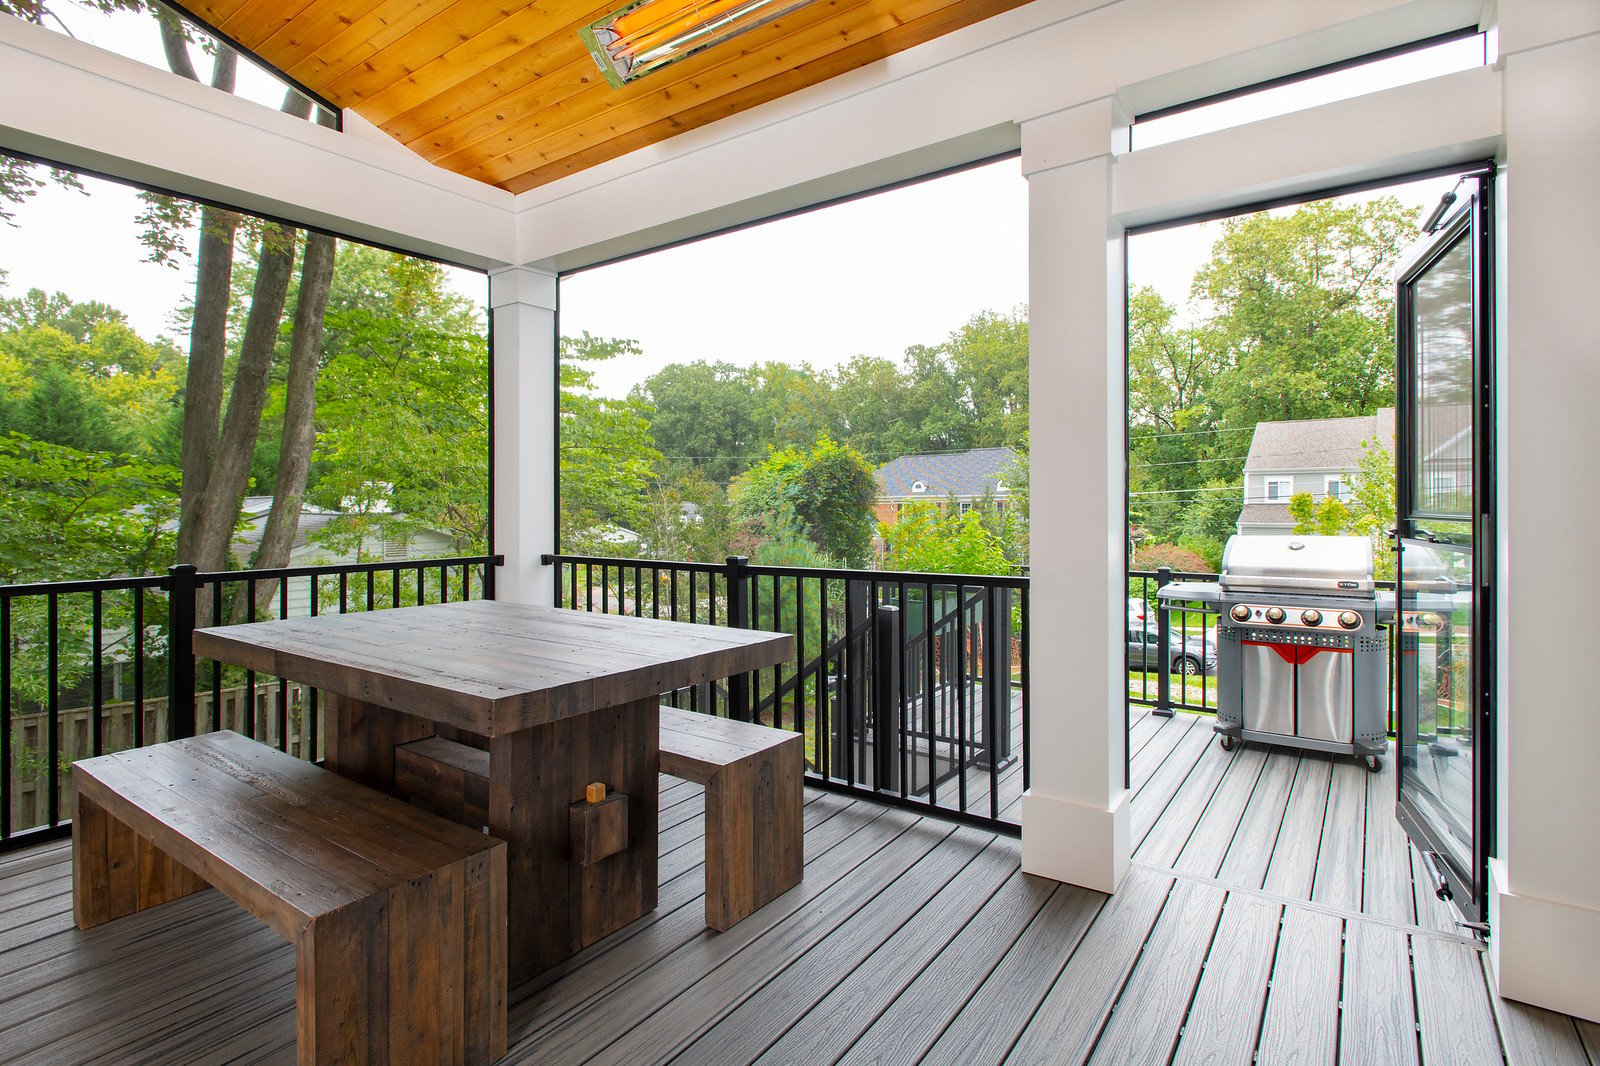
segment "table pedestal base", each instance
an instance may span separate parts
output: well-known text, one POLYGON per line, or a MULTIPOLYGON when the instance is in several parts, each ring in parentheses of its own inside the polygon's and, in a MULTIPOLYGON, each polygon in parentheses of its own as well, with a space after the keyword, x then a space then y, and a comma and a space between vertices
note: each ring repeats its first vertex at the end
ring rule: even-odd
POLYGON ((490 751, 489 831, 507 842, 508 979, 514 987, 654 909, 657 901, 659 786, 659 699, 650 698, 594 711, 493 738, 477 737, 412 715, 346 697, 329 695, 329 734, 326 740, 326 765, 337 773, 394 795, 394 746, 437 734, 490 751), (591 782, 603 782, 610 792, 628 796, 629 841, 625 850, 586 867, 572 860, 569 810, 591 782))

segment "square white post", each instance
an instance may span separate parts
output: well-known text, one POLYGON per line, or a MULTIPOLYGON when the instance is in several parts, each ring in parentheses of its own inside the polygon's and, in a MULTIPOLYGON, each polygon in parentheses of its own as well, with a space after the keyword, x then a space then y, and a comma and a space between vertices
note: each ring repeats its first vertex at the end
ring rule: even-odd
POLYGON ((506 556, 497 576, 496 597, 506 601, 549 605, 554 603, 554 568, 541 565, 541 555, 555 551, 556 507, 556 449, 558 352, 556 334, 557 279, 553 273, 523 266, 490 272, 490 310, 493 332, 494 550, 506 556))
POLYGON ((1593 813, 1600 808, 1600 717, 1566 640, 1553 638, 1562 617, 1583 617, 1581 575, 1594 554, 1600 511, 1591 466, 1600 449, 1600 349, 1594 311, 1600 252, 1600 202, 1595 195, 1595 175, 1600 172, 1600 7, 1548 3, 1500 7, 1505 89, 1505 167, 1500 188, 1498 407, 1497 575, 1497 845, 1490 863, 1490 957, 1502 996, 1600 1021, 1600 855, 1593 813))
POLYGON ((1126 693, 1122 637, 1125 578, 1125 409, 1123 233, 1111 216, 1113 131, 1119 126, 1119 110, 1109 97, 1022 124, 1022 166, 1029 183, 1031 568, 1031 786, 1022 801, 1022 866, 1028 872, 1108 892, 1116 889, 1130 862, 1128 792, 1124 786, 1126 693))

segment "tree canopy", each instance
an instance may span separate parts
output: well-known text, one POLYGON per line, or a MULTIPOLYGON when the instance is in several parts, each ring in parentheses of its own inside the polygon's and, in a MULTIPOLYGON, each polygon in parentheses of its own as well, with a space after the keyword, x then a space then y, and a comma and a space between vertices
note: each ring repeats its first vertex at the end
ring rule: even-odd
POLYGON ((1225 221, 1209 260, 1195 276, 1186 316, 1147 286, 1130 293, 1128 305, 1129 522, 1148 542, 1181 544, 1216 565, 1243 503, 1242 472, 1257 422, 1363 415, 1394 403, 1393 267, 1418 232, 1414 213, 1387 195, 1361 204, 1337 199, 1310 203, 1289 212, 1262 212, 1225 221))

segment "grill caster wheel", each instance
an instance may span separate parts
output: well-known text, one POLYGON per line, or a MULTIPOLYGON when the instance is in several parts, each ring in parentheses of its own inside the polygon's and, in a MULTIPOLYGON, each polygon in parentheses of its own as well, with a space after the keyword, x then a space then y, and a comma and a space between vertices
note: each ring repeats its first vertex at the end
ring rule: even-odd
POLYGON ((1239 747, 1240 742, 1238 738, 1223 734, 1218 738, 1219 744, 1222 749, 1226 751, 1232 751, 1239 747))
POLYGON ((1368 771, 1374 773, 1381 771, 1383 764, 1381 756, 1369 755, 1364 760, 1368 771))

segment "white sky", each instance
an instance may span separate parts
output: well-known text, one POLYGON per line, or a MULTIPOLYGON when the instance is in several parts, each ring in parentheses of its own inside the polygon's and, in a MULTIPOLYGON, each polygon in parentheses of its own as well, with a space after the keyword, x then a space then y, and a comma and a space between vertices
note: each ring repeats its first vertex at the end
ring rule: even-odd
POLYGON ((596 383, 601 394, 618 395, 669 363, 701 359, 747 365, 770 360, 832 368, 859 353, 898 360, 911 344, 937 344, 978 311, 1008 311, 1027 300, 1027 187, 1015 157, 975 169, 570 276, 561 281, 561 331, 638 339, 644 354, 597 366, 596 383))
MULTIPOLYGON (((620 395, 668 363, 705 359, 745 365, 771 360, 833 368, 859 353, 898 360, 911 344, 937 344, 977 312, 1011 310, 1027 301, 1027 188, 1015 157, 942 178, 567 277, 561 285, 562 330, 640 341, 644 354, 597 367, 596 384, 604 395, 620 395)), ((178 271, 145 263, 134 219, 140 207, 132 188, 85 178, 90 197, 51 186, 14 211, 19 227, 0 226, 0 268, 8 272, 6 295, 36 288, 119 307, 144 336, 166 335, 185 348, 172 314, 193 292, 192 264, 178 271)), ((1151 285, 1183 311, 1192 275, 1208 256, 1220 222, 1137 235, 1129 241, 1130 283, 1151 285)), ((1140 126, 1136 144, 1144 146, 1192 133, 1198 121, 1226 125, 1323 102, 1332 89, 1292 86, 1276 91, 1272 103, 1231 101, 1208 116, 1181 115, 1140 126)), ((61 4, 74 35, 164 68, 154 24, 133 15, 107 20, 61 4)), ((1387 64, 1389 80, 1414 80, 1482 61, 1477 39, 1387 64)), ((240 94, 276 108, 283 90, 266 75, 241 61, 240 94)), ((1439 179, 1389 190, 1423 211, 1430 209, 1454 179, 1439 179)), ((452 286, 482 307, 487 291, 482 274, 451 267, 452 286)))

